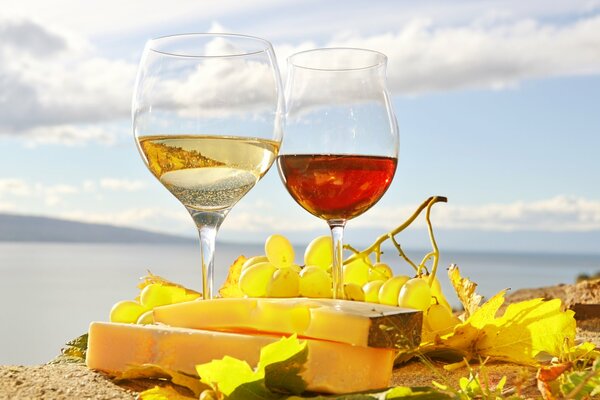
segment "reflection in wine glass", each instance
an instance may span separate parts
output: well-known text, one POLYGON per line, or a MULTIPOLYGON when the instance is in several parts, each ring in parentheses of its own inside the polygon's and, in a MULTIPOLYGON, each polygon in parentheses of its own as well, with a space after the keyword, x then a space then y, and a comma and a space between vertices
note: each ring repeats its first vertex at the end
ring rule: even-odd
POLYGON ((218 229, 231 208, 251 189, 270 167, 277 156, 282 138, 283 95, 275 57, 271 44, 263 39, 247 36, 227 34, 184 34, 153 39, 147 43, 140 64, 133 102, 133 125, 135 137, 143 160, 154 175, 188 210, 199 231, 202 256, 203 298, 213 297, 214 244, 218 229))
POLYGON ((396 170, 398 151, 398 129, 387 90, 385 70, 387 59, 385 55, 371 50, 346 48, 329 48, 306 51, 291 56, 288 60, 288 75, 286 85, 286 101, 285 140, 278 159, 280 175, 291 196, 305 209, 312 214, 327 221, 331 229, 334 248, 332 273, 334 298, 343 298, 342 269, 343 230, 347 221, 365 212, 381 198, 391 183, 396 170))

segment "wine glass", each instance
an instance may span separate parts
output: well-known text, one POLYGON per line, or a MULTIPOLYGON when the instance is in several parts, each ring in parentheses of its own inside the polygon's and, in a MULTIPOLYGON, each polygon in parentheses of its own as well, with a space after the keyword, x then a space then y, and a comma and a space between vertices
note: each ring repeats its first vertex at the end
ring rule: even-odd
POLYGON ((344 298, 342 268, 343 233, 346 222, 370 209, 383 195, 391 183, 396 170, 399 138, 397 124, 390 100, 386 82, 386 69, 387 57, 383 54, 372 50, 352 48, 326 48, 301 52, 288 57, 288 74, 286 84, 286 116, 284 124, 285 138, 277 161, 280 175, 288 191, 297 203, 310 213, 327 221, 331 230, 333 245, 333 259, 332 274, 334 298, 344 298))
POLYGON ((201 246, 203 289, 204 298, 213 298, 214 248, 217 231, 230 210, 257 182, 268 170, 276 158, 281 144, 284 103, 283 92, 273 48, 268 41, 255 37, 230 34, 205 34, 199 33, 168 36, 151 40, 146 44, 140 64, 133 99, 132 115, 135 139, 142 158, 151 172, 187 209, 198 228, 201 246))

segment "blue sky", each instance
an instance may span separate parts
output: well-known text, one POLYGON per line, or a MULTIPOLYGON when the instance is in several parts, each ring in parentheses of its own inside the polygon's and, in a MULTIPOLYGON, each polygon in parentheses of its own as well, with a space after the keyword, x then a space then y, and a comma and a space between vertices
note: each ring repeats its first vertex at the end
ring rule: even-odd
MULTIPOLYGON (((0 193, 0 212, 41 215, 128 226, 191 236, 195 229, 184 209, 147 171, 134 146, 129 118, 131 94, 139 58, 146 39, 171 33, 221 31, 258 35, 272 41, 284 74, 286 57, 296 51, 325 46, 367 47, 387 53, 389 60, 388 76, 400 129, 400 158, 396 177, 386 196, 369 212, 348 224, 349 235, 361 241, 368 232, 383 232, 401 223, 414 207, 431 194, 447 195, 450 202, 435 209, 434 225, 446 231, 555 233, 580 238, 600 232, 600 168, 597 154, 600 148, 600 1, 419 1, 348 1, 343 3, 315 1, 169 1, 126 2, 106 0, 90 13, 89 3, 75 0, 40 1, 22 0, 0 16, 0 193)), ((302 240, 327 231, 325 224, 306 213, 289 197, 273 168, 250 194, 235 207, 220 231, 221 240, 261 240, 275 230, 302 240)), ((598 253, 600 244, 589 241, 584 248, 598 253)))

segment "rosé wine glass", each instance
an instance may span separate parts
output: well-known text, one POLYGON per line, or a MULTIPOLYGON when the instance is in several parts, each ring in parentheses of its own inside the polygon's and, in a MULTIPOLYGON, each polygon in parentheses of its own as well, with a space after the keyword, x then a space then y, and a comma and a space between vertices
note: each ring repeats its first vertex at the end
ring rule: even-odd
POLYGON ((300 206, 313 215, 326 221, 331 229, 333 245, 333 257, 332 274, 334 298, 344 298, 342 266, 343 232, 347 221, 360 215, 373 206, 383 195, 390 185, 396 170, 399 140, 397 123, 391 104, 386 81, 386 68, 387 58, 384 54, 371 50, 351 48, 324 48, 297 53, 288 58, 288 74, 286 84, 286 116, 284 124, 285 138, 277 160, 280 175, 289 193, 300 206))

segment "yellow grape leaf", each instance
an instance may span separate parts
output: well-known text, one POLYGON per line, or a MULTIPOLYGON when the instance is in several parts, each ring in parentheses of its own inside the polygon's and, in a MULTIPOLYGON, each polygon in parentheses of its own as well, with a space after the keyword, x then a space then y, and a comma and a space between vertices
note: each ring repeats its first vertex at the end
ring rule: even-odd
POLYGON ((179 288, 184 289, 187 295, 194 295, 190 297, 196 298, 202 295, 201 293, 183 286, 174 282, 168 280, 160 276, 152 274, 149 270, 147 275, 141 278, 141 282, 138 285, 138 289, 142 290, 147 286, 151 284, 159 284, 163 286, 170 286, 179 288))
POLYGON ((130 365, 126 370, 115 377, 115 381, 144 378, 155 379, 168 379, 174 384, 188 388, 197 396, 204 390, 209 389, 207 385, 199 381, 197 376, 186 374, 182 372, 174 371, 154 364, 130 365))
POLYGON ((446 352, 463 357, 468 360, 489 357, 493 359, 523 364, 537 364, 537 357, 544 355, 559 356, 564 348, 565 343, 572 344, 575 336, 575 320, 573 311, 561 311, 561 303, 558 299, 547 301, 540 299, 529 300, 509 305, 502 316, 496 317, 499 307, 503 304, 505 291, 501 291, 480 307, 465 321, 455 327, 453 332, 438 338, 433 342, 423 344, 419 349, 422 353, 440 354, 446 352))
POLYGON ((225 298, 229 297, 234 298, 238 298, 245 297, 244 293, 240 290, 238 284, 241 273, 242 266, 247 259, 246 257, 240 255, 230 267, 226 280, 222 286, 219 290, 219 293, 221 297, 225 298))
POLYGON ((491 357, 525 364, 530 363, 535 358, 542 355, 559 356, 566 343, 570 345, 574 343, 576 327, 573 310, 561 311, 561 299, 555 299, 548 301, 541 299, 534 299, 509 305, 502 317, 492 320, 483 328, 487 334, 478 342, 478 352, 491 357))
POLYGON ((139 394, 137 398, 141 400, 184 400, 197 399, 198 396, 193 397, 189 397, 181 394, 176 390, 169 386, 159 387, 161 386, 156 386, 152 388, 144 391, 139 394))
POLYGON ((459 268, 453 264, 448 269, 448 276, 457 294, 457 295, 465 310, 465 319, 472 315, 479 306, 483 298, 483 297, 475 292, 478 285, 467 278, 462 278, 460 275, 459 268))
POLYGON ((476 309, 468 319, 470 325, 476 328, 480 329, 484 327, 489 321, 494 320, 497 314, 499 309, 504 302, 504 297, 506 293, 506 290, 502 290, 487 301, 480 307, 476 309))

